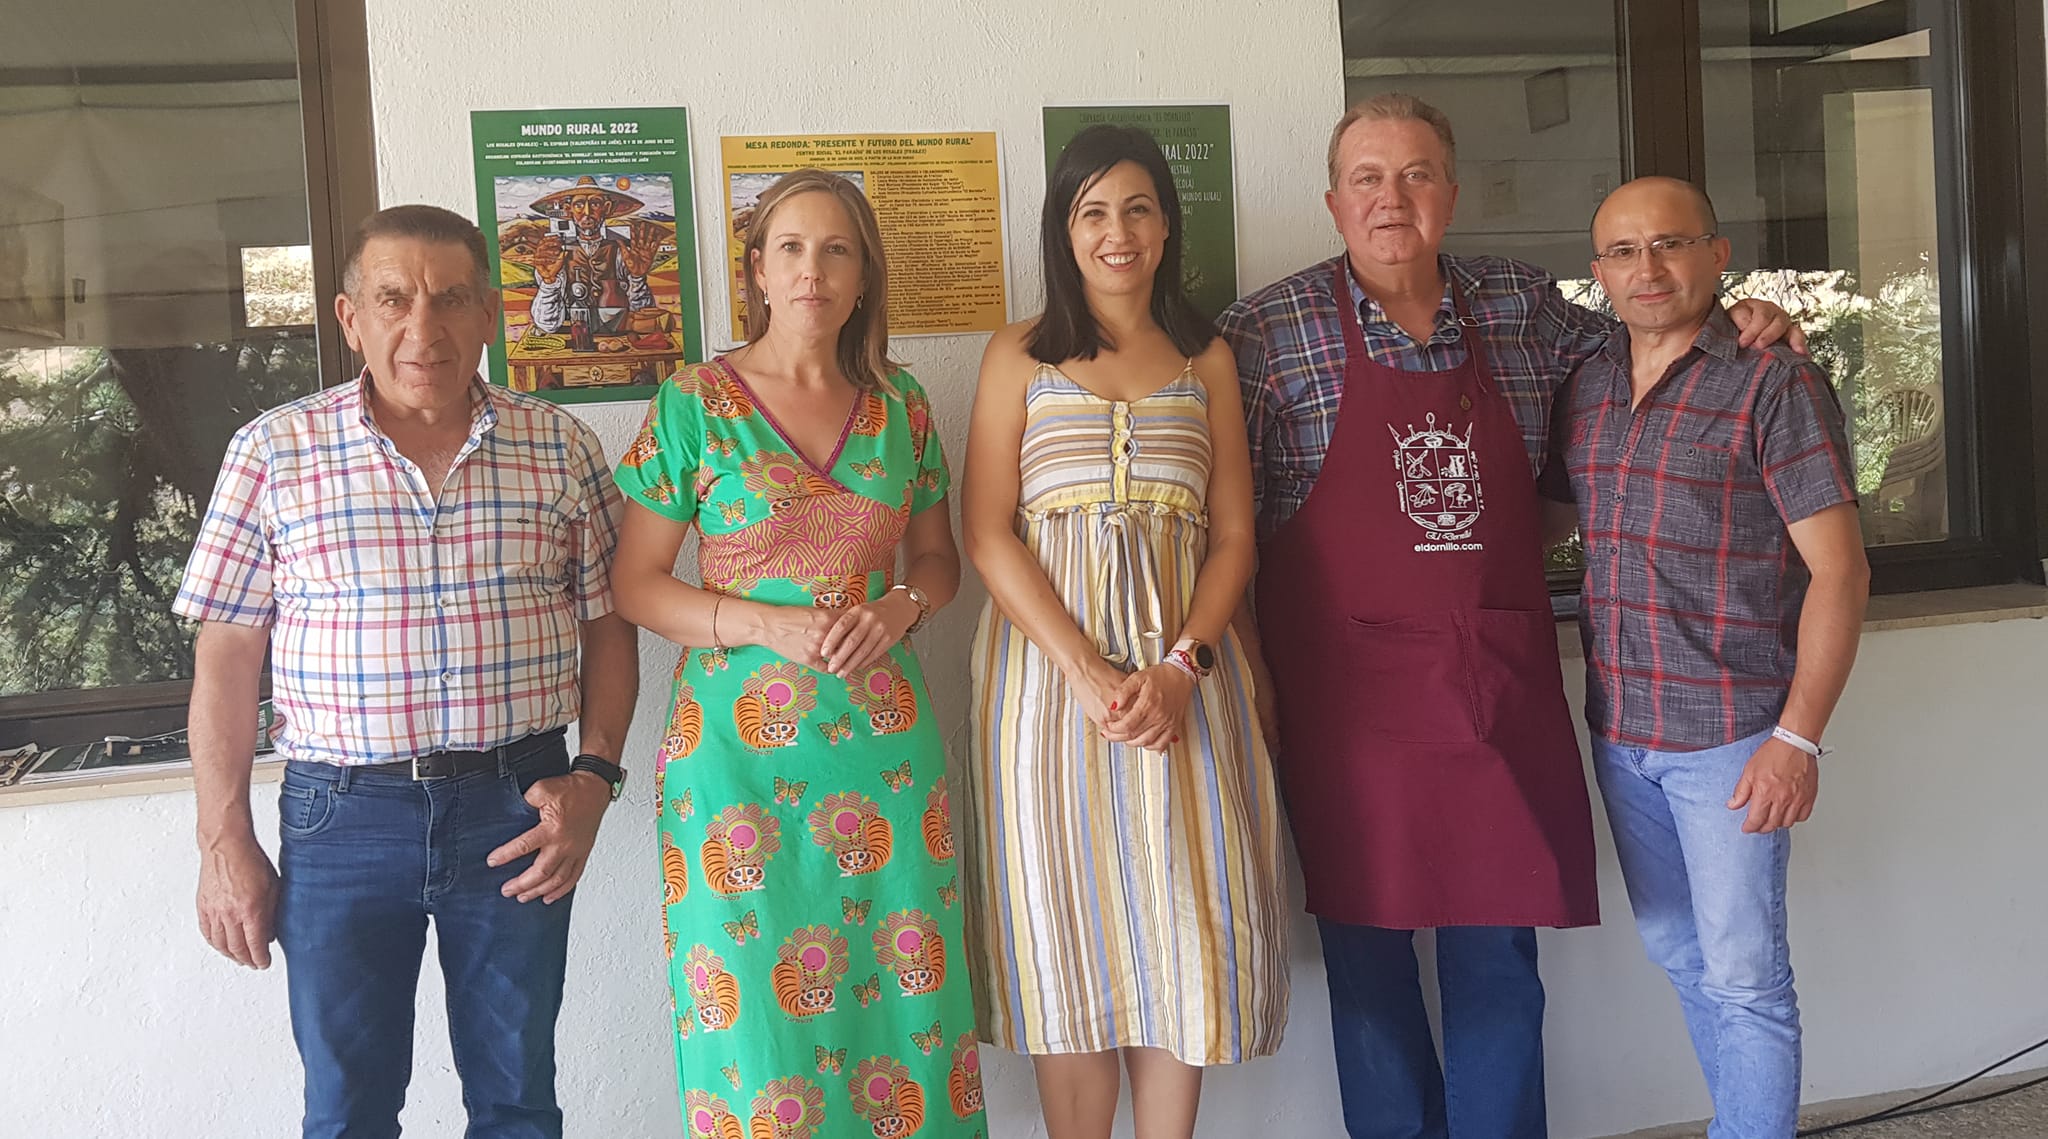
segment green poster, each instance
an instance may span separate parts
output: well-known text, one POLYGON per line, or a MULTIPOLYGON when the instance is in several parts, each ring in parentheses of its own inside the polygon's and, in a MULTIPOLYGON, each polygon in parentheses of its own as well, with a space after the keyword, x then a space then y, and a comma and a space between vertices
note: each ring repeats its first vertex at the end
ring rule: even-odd
POLYGON ((503 303, 502 333, 490 349, 491 381, 563 403, 645 399, 683 364, 703 358, 687 115, 683 108, 471 112, 479 216, 503 303))
POLYGON ((1238 297, 1233 166, 1229 107, 1225 105, 1047 107, 1043 109, 1047 173, 1068 141, 1083 128, 1103 122, 1148 129, 1158 142, 1174 176, 1184 215, 1183 278, 1188 297, 1207 315, 1213 318, 1238 297))

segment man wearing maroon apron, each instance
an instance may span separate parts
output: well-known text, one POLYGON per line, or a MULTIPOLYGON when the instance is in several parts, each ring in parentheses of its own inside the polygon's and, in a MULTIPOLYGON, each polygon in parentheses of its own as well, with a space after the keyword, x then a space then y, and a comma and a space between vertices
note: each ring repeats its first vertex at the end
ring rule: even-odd
MULTIPOLYGON (((1590 814, 1582 763, 1565 697, 1545 575, 1536 467, 1546 454, 1551 395, 1573 366, 1603 343, 1608 322, 1563 300, 1548 272, 1516 262, 1439 253, 1456 195, 1453 136, 1440 111, 1405 96, 1382 96, 1348 112, 1332 136, 1329 205, 1347 252, 1238 301, 1219 322, 1240 359, 1262 542, 1254 602, 1268 676, 1261 676, 1262 712, 1278 715, 1280 770, 1309 899, 1322 931, 1346 1128, 1354 1139, 1522 1139, 1546 1134, 1541 1039, 1544 1002, 1533 926, 1582 926, 1598 922, 1590 814), (1439 1065, 1420 989, 1412 931, 1435 929, 1444 1061, 1439 1065)), ((1738 322, 1772 324, 1783 313, 1755 305, 1738 322)))

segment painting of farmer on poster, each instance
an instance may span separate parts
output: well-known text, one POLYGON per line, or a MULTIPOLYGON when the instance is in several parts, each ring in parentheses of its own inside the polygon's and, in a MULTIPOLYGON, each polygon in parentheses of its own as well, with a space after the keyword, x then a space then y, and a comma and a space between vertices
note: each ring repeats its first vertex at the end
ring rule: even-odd
POLYGON ((504 309, 501 335, 490 349, 492 382, 563 403, 643 399, 686 362, 703 356, 685 110, 672 108, 473 112, 472 125, 479 211, 504 309))

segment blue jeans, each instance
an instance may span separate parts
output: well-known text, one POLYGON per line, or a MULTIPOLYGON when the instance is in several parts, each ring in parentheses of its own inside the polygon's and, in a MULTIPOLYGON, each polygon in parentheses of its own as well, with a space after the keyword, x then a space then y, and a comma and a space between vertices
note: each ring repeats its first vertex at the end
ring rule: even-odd
POLYGON ((521 903, 499 895, 500 887, 531 864, 532 855, 494 869, 485 864, 490 851, 534 826, 540 816, 521 794, 533 781, 568 770, 563 736, 556 733, 516 743, 495 770, 415 783, 408 774, 295 762, 287 765, 280 797, 280 894, 276 933, 284 956, 292 1024, 305 1072, 305 1139, 388 1139, 396 1136, 411 1070, 416 989, 430 916, 436 928, 454 1062, 462 1085, 470 1139, 560 1139, 563 1123, 554 1092, 554 1034, 564 981, 570 901, 521 903))
POLYGON ((1594 765, 1640 935, 1651 960, 1666 971, 1674 986, 1715 1108, 1709 1139, 1788 1139, 1796 1129, 1801 1081, 1801 1032, 1788 947, 1785 897, 1791 833, 1743 834, 1747 809, 1731 810, 1726 806, 1749 759, 1769 731, 1719 747, 1691 752, 1659 752, 1593 739, 1594 765))
POLYGON ((1544 994, 1538 970, 1535 930, 1524 927, 1446 927, 1436 930, 1437 976, 1444 1035, 1441 1067, 1424 1007, 1412 931, 1351 925, 1318 919, 1330 991, 1336 1058, 1346 1131, 1353 1139, 1540 1139, 1547 1134, 1542 1047, 1544 994))

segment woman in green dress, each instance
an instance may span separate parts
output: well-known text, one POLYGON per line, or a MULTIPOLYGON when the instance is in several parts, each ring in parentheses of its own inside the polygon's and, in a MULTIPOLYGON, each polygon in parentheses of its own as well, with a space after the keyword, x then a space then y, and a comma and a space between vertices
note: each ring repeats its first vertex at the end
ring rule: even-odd
POLYGON ((685 1135, 715 1139, 963 1139, 985 1135, 942 741, 907 635, 956 594, 960 564, 945 505, 949 477, 923 389, 886 357, 886 272, 875 217, 857 188, 839 176, 810 169, 784 176, 757 201, 744 252, 748 346, 685 370, 663 385, 615 476, 631 503, 612 572, 621 613, 686 648, 675 674, 672 713, 656 760, 667 945, 685 1135), (697 529, 700 588, 674 578, 671 568, 691 527, 697 529))

